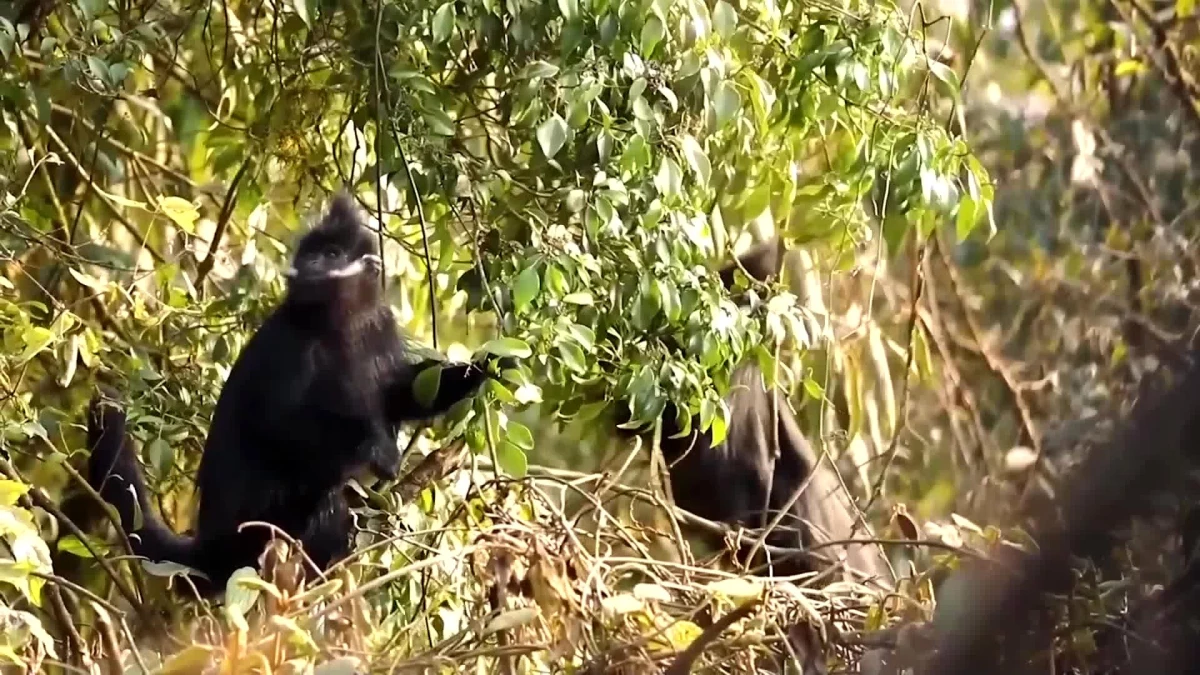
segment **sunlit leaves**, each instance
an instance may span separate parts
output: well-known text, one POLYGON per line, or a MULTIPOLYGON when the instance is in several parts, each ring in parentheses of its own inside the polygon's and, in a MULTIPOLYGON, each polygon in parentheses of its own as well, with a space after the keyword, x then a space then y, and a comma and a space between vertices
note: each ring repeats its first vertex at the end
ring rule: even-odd
POLYGON ((432 23, 432 35, 435 42, 438 43, 444 42, 449 39, 454 27, 455 17, 455 2, 451 0, 441 5, 434 13, 432 23))
POLYGON ((54 333, 49 329, 39 326, 29 326, 25 331, 22 337, 24 348, 17 360, 17 365, 22 364, 28 361, 48 347, 55 337, 54 333))
POLYGON ((558 346, 559 355, 565 365, 572 370, 578 373, 584 373, 587 369, 587 362, 583 350, 578 344, 568 341, 561 341, 558 346))
POLYGON ((729 39, 736 28, 738 19, 736 11, 729 3, 724 0, 718 0, 713 10, 713 20, 715 29, 722 38, 729 39))
POLYGON ((718 87, 713 97, 712 103, 718 128, 722 127, 729 123, 739 111, 741 106, 741 96, 734 85, 727 81, 722 81, 718 87))
MULTIPOLYGON (((279 27, 247 23, 245 35, 272 35, 272 40, 201 41, 186 36, 177 51, 155 46, 153 53, 196 54, 216 43, 229 63, 210 103, 176 119, 196 141, 163 152, 125 132, 104 134, 151 157, 165 157, 197 185, 231 185, 241 158, 261 154, 271 159, 242 177, 222 245, 235 252, 249 229, 259 247, 258 259, 285 256, 288 228, 245 227, 249 210, 269 201, 272 214, 311 189, 347 177, 369 192, 377 176, 384 185, 387 232, 408 250, 419 237, 432 245, 435 284, 452 283, 467 261, 480 263, 469 295, 471 308, 500 311, 494 321, 438 323, 439 334, 471 323, 472 338, 452 338, 521 362, 489 382, 462 424, 477 434, 487 406, 521 406, 547 399, 545 408, 587 422, 626 405, 643 428, 672 400, 682 407, 678 423, 725 435, 728 415, 721 401, 734 367, 752 354, 777 377, 776 348, 816 344, 782 298, 734 308, 710 268, 751 225, 785 231, 792 241, 827 243, 833 235, 861 243, 877 221, 865 217, 863 204, 877 205, 889 244, 917 224, 954 227, 962 238, 991 220, 991 181, 943 129, 905 96, 920 79, 935 96, 959 86, 953 69, 924 59, 903 15, 885 6, 863 6, 851 17, 818 5, 658 2, 641 6, 559 0, 548 5, 436 0, 407 13, 385 3, 382 14, 307 0, 288 0, 279 27), (264 195, 283 185, 289 195, 264 195), (496 245, 477 245, 494 233, 496 245)), ((167 220, 188 234, 198 231, 201 206, 215 221, 222 197, 172 179, 155 186, 156 168, 102 146, 76 155, 95 163, 96 207, 113 205, 154 241, 167 220)), ((167 353, 172 372, 164 379, 160 358, 121 357, 140 387, 154 381, 159 399, 182 402, 198 427, 253 320, 235 327, 177 333, 167 353), (194 381, 168 392, 181 370, 194 381)), ((92 341, 32 321, 6 328, 11 361, 55 367, 58 382, 77 385, 76 356, 90 367, 103 365, 122 340, 92 341)), ((114 51, 104 40, 80 39, 70 47, 73 67, 91 88, 121 83, 141 89, 163 79, 144 69, 132 31, 114 51)), ((171 326, 160 312, 188 313, 198 298, 179 291, 186 267, 159 266, 165 301, 119 313, 116 323, 137 322, 135 335, 171 326)), ((496 451, 503 471, 519 476, 534 439, 528 429, 510 421, 473 437, 472 448, 496 451)), ((259 316, 272 291, 253 281, 233 291, 253 300, 229 302, 211 315, 188 315, 187 326, 218 326, 227 316, 259 316)), ((119 277, 79 263, 67 268, 71 288, 115 297, 130 286, 119 277)), ((157 428, 141 441, 155 474, 177 472, 173 448, 188 448, 157 428)), ((400 286, 411 302, 409 321, 427 331, 424 281, 400 286)), ((52 88, 36 86, 18 104, 49 113, 52 88)), ((413 383, 422 402, 436 395, 439 368, 430 368, 413 383)), ((22 60, 4 22, 0 19, 0 53, 22 60)), ((79 2, 88 23, 106 9, 101 0, 79 2)), ((84 227, 112 223, 110 212, 84 212, 84 227)), ((41 42, 47 60, 64 50, 46 37, 41 42)), ((404 276, 411 263, 389 264, 389 273, 404 276)))
POLYGON ((706 185, 709 181, 711 173, 711 164, 706 154, 703 149, 693 136, 687 135, 682 140, 682 149, 684 156, 692 170, 696 173, 697 180, 706 185))
POLYGON ((157 201, 158 206, 162 213, 168 217, 185 232, 194 233, 195 222, 199 219, 199 213, 195 205, 191 202, 181 198, 172 196, 162 197, 160 196, 157 201))
POLYGON ((930 60, 928 66, 931 73, 940 83, 946 87, 951 95, 957 98, 959 94, 959 82, 957 74, 948 66, 938 61, 930 60))
POLYGON ((422 112, 423 117, 431 131, 440 136, 453 136, 455 132, 455 125, 453 120, 443 109, 427 109, 422 112))
POLYGON ((547 158, 553 158, 563 146, 567 139, 568 125, 557 113, 547 119, 537 128, 537 139, 543 152, 547 158))
POLYGON ((30 486, 24 483, 17 481, 4 479, 6 480, 0 480, 0 506, 10 506, 17 503, 18 499, 29 491, 30 486))
POLYGON ((504 357, 526 358, 532 354, 530 347, 523 341, 519 339, 510 337, 502 337, 490 341, 486 343, 481 347, 481 351, 504 357))
POLYGON ((559 71, 559 67, 542 60, 538 60, 530 63, 522 69, 518 77, 521 79, 540 79, 554 77, 559 71))
POLYGON ((5 545, 7 554, 0 561, 0 583, 6 583, 16 588, 34 605, 41 605, 40 592, 46 581, 33 574, 48 574, 52 572, 49 549, 39 531, 31 513, 17 504, 19 497, 27 491, 28 487, 14 481, 5 481, 0 491, 0 535, 5 545))
POLYGON ((13 52, 17 39, 16 29, 10 21, 4 17, 0 17, 0 56, 6 61, 12 58, 13 52))
POLYGON ((541 289, 541 279, 537 269, 532 266, 522 271, 516 280, 513 291, 514 308, 519 312, 526 310, 530 304, 536 297, 541 289))
POLYGON ((528 462, 526 451, 533 448, 533 440, 532 435, 528 428, 516 422, 508 421, 503 432, 503 438, 499 439, 496 445, 496 459, 504 473, 517 478, 522 478, 528 473, 528 462))
POLYGON ((665 27, 662 22, 657 16, 651 15, 647 19, 642 28, 640 39, 640 50, 643 56, 648 56, 652 55, 655 49, 662 40, 665 34, 665 27))

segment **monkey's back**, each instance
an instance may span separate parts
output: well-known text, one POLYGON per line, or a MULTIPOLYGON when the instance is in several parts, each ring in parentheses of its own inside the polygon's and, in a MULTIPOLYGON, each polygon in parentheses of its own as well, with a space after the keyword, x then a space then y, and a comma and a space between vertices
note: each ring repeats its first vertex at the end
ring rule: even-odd
MULTIPOLYGON (((759 368, 748 362, 734 372, 726 402, 730 412, 726 437, 720 445, 711 445, 711 431, 669 441, 665 424, 662 449, 670 467, 673 496, 680 507, 712 520, 758 528, 764 503, 773 515, 787 506, 797 488, 805 488, 766 543, 785 548, 806 548, 816 543, 848 539, 853 528, 855 510, 832 469, 818 458, 802 433, 786 400, 778 400, 778 419, 773 423, 777 392, 764 389, 759 368)), ((881 550, 873 543, 823 547, 820 552, 831 558, 840 558, 856 570, 887 579, 890 575, 881 550)), ((792 574, 816 570, 824 566, 814 560, 783 566, 776 574, 792 574)), ((871 535, 865 524, 857 532, 865 538, 871 535)))

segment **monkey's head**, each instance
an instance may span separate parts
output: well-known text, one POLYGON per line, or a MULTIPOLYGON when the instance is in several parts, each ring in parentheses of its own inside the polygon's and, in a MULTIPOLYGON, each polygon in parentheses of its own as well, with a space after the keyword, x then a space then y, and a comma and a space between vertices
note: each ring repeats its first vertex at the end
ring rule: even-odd
POLYGON ((786 249, 781 237, 777 236, 753 246, 740 256, 735 261, 728 263, 719 270, 719 275, 725 288, 733 292, 737 272, 741 270, 754 280, 760 283, 767 283, 779 274, 786 249))
POLYGON ((291 267, 284 273, 288 280, 288 302, 312 308, 324 306, 343 314, 374 309, 380 301, 381 293, 379 280, 382 264, 376 237, 366 226, 351 197, 343 193, 335 196, 328 211, 317 225, 299 240, 291 267))

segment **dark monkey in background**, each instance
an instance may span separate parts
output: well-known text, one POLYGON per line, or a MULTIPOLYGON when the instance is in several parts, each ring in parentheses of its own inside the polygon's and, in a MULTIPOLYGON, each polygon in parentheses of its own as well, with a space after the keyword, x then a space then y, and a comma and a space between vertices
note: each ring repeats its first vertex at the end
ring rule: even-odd
POLYGON ((347 478, 368 470, 382 477, 395 478, 401 458, 396 439, 402 423, 436 418, 473 394, 488 376, 485 363, 444 363, 435 352, 416 346, 397 326, 389 308, 382 301, 380 253, 375 235, 365 226, 350 196, 339 194, 322 220, 299 240, 288 278, 286 296, 241 351, 219 396, 198 471, 199 506, 194 536, 176 534, 153 514, 144 482, 126 433, 123 409, 97 395, 88 410, 89 482, 118 512, 135 553, 152 560, 176 562, 203 572, 212 583, 196 585, 205 596, 221 591, 232 572, 243 566, 254 567, 271 533, 260 525, 237 530, 246 521, 267 521, 299 540, 316 565, 323 569, 350 553, 352 518, 342 490, 347 478), (427 367, 441 367, 438 389, 426 406, 419 402, 413 386, 416 375, 427 367), (143 526, 135 530, 135 509, 141 510, 143 526))
MULTIPOLYGON (((801 430, 783 392, 764 388, 761 370, 752 359, 735 368, 725 400, 730 414, 725 441, 714 445, 711 431, 701 432, 699 416, 693 418, 690 433, 674 439, 682 430, 677 420, 677 406, 668 403, 661 417, 662 426, 660 447, 667 464, 673 498, 679 507, 709 520, 751 528, 762 527, 765 505, 768 524, 785 506, 788 512, 764 542, 775 547, 804 551, 816 544, 850 539, 856 514, 834 471, 825 463, 818 464, 818 458, 801 430), (799 488, 804 489, 794 504, 787 505, 799 488)), ((774 575, 787 576, 828 569, 828 559, 842 559, 848 567, 890 584, 892 578, 881 549, 873 543, 828 545, 814 555, 803 551, 789 560, 773 560, 774 575)), ((778 238, 757 245, 718 271, 723 285, 732 290, 739 265, 754 281, 765 282, 779 273, 785 249, 778 238)), ((869 526, 859 527, 860 537, 872 537, 869 526)), ((740 554, 746 554, 751 544, 745 544, 740 554)), ((710 542, 721 547, 718 537, 710 542)))

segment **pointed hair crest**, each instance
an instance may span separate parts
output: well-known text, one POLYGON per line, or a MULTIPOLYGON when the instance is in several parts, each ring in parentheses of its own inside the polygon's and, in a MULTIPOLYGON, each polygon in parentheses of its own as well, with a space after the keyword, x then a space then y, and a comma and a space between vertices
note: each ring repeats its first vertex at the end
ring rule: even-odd
POLYGON ((335 232, 368 227, 353 196, 346 189, 336 193, 331 201, 329 208, 316 227, 331 232, 335 232))

